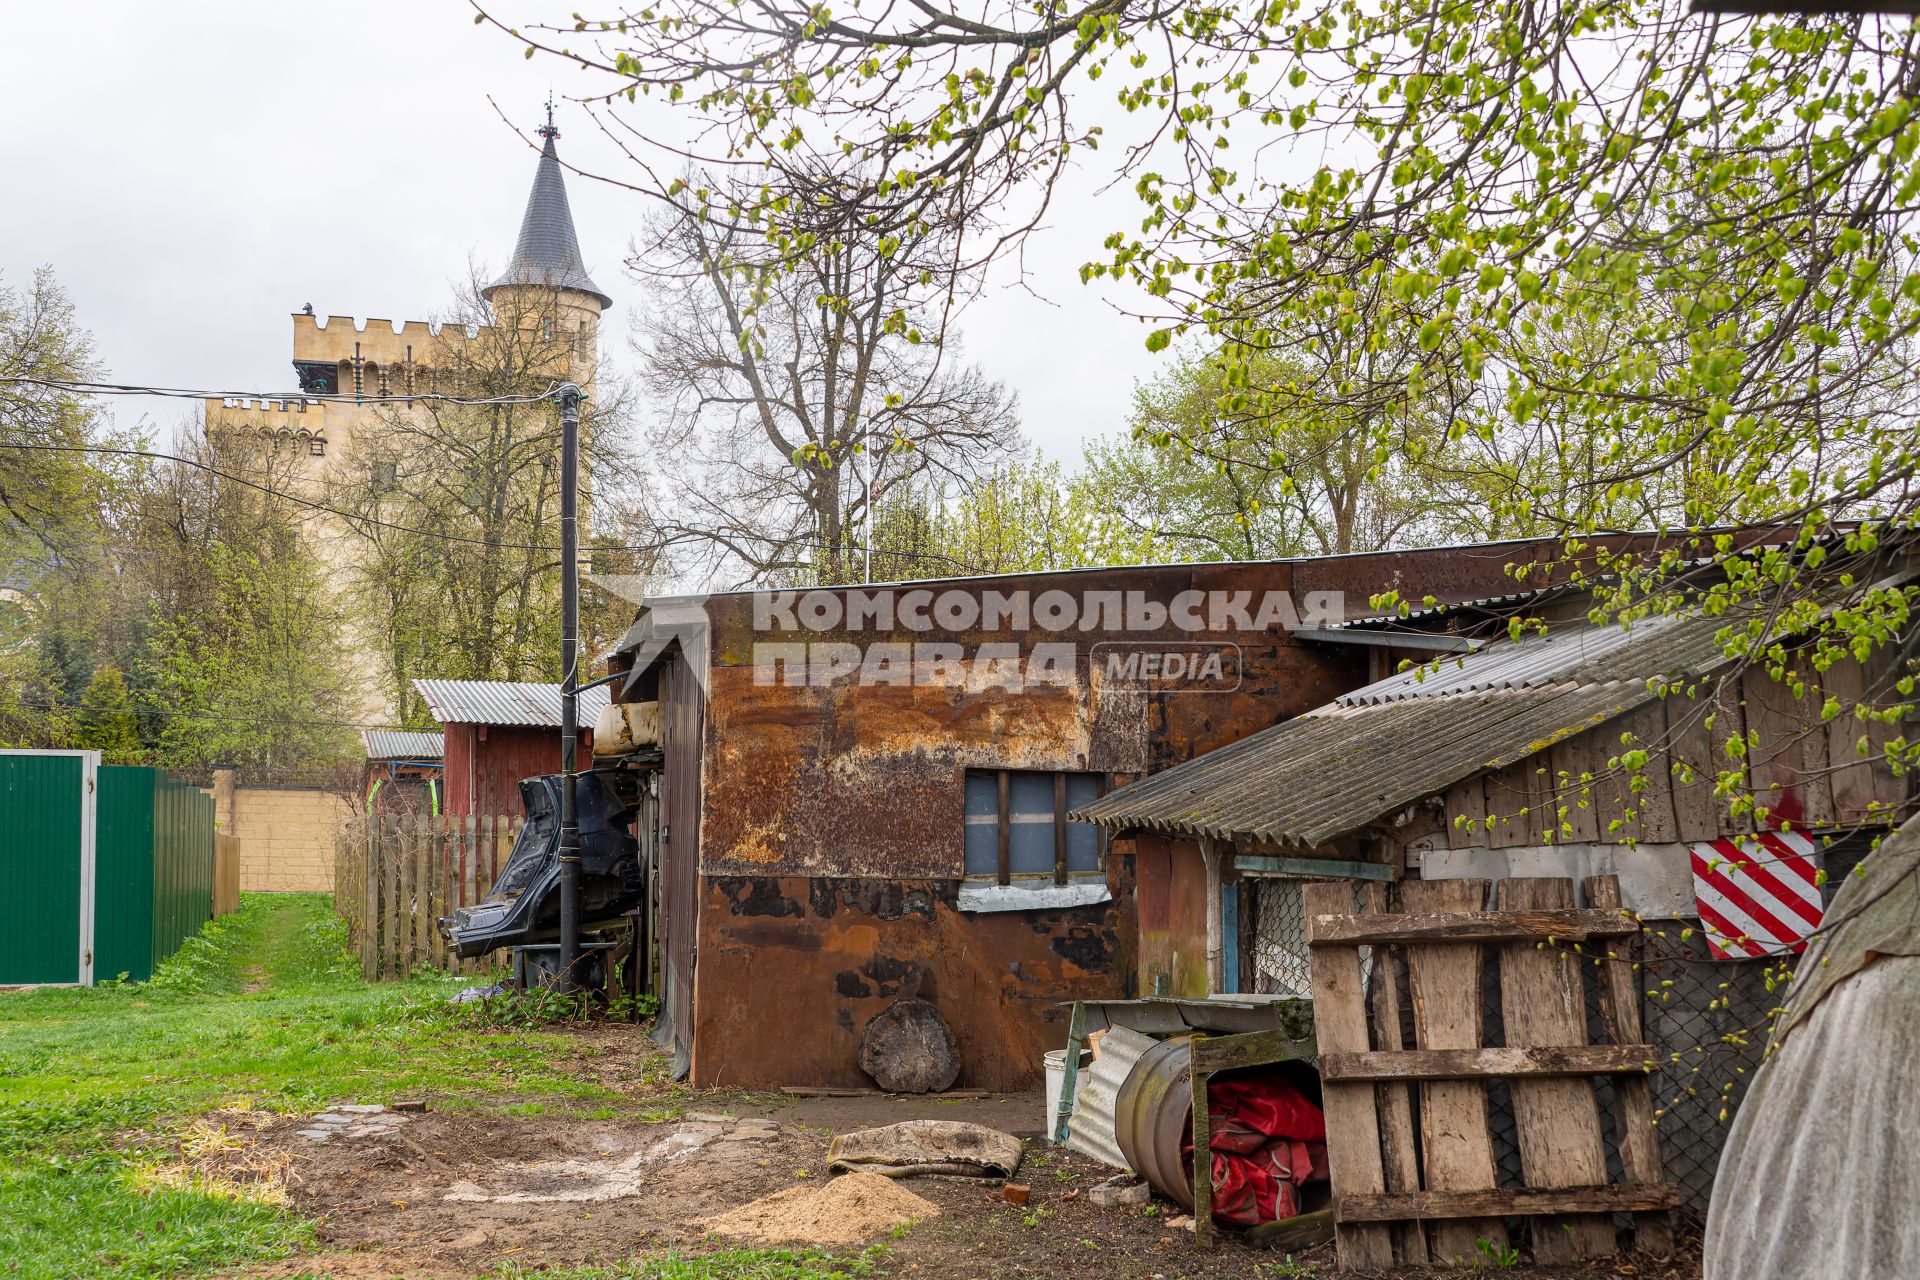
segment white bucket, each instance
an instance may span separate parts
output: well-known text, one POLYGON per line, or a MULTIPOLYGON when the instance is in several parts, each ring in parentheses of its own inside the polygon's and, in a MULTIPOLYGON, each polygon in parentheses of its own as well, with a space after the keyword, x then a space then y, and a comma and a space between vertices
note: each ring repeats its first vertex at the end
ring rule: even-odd
MULTIPOLYGON (((1043 1056, 1046 1108, 1042 1129, 1049 1141, 1055 1140, 1060 1101, 1065 1074, 1064 1070, 1066 1049, 1047 1051, 1043 1056)), ((1091 1061, 1091 1051, 1081 1050, 1079 1069, 1083 1072, 1091 1061)))

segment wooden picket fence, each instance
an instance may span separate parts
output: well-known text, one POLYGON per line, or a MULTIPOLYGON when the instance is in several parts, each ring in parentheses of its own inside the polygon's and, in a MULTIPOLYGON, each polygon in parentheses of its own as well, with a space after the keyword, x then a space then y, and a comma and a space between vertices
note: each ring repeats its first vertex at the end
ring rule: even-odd
POLYGON ((367 980, 403 979, 424 968, 472 975, 497 968, 501 954, 464 960, 451 956, 437 919, 485 897, 506 864, 524 819, 517 815, 439 816, 422 813, 409 815, 371 814, 350 819, 339 832, 336 845, 335 908, 346 924, 367 980))

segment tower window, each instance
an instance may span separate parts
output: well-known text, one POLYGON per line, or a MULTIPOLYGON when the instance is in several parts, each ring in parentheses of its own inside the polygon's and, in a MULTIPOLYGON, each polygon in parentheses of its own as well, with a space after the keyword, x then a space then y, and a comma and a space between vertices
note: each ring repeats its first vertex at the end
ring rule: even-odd
POLYGON ((313 456, 325 456, 325 441, 323 437, 316 435, 309 438, 308 443, 309 454, 313 456))
POLYGON ((392 461, 376 461, 372 464, 371 477, 371 487, 376 492, 390 492, 397 488, 397 464, 392 461))

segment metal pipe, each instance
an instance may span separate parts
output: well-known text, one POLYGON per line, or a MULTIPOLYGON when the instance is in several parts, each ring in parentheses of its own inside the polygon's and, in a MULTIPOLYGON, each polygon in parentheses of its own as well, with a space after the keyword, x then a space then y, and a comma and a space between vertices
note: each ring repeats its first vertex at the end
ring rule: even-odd
POLYGON ((577 526, 579 409, 582 390, 568 381, 557 389, 561 426, 561 518, 562 592, 561 771, 559 849, 559 969, 557 989, 566 993, 578 989, 577 966, 580 958, 581 858, 577 814, 577 784, 576 759, 578 740, 578 531, 577 526))

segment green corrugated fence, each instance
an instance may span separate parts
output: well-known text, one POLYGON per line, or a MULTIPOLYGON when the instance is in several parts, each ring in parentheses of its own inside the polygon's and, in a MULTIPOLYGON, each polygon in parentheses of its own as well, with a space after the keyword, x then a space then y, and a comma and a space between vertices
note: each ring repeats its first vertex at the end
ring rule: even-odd
POLYGON ((121 976, 142 981, 211 917, 215 840, 213 801, 197 787, 145 766, 99 766, 96 752, 0 752, 0 983, 81 983, 121 976))

